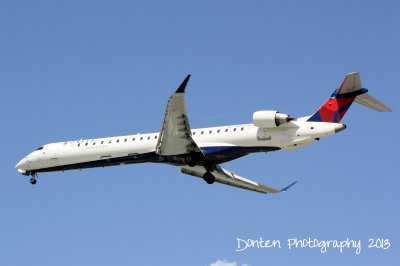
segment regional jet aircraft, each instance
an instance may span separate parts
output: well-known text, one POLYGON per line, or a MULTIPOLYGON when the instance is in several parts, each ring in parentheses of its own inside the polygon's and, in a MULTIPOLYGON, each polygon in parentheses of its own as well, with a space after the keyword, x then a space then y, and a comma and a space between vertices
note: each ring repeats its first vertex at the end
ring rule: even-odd
POLYGON ((351 73, 346 75, 340 86, 336 89, 328 100, 313 115, 295 119, 288 115, 272 110, 257 111, 253 115, 253 120, 251 124, 245 124, 194 129, 190 127, 184 100, 185 89, 191 75, 188 75, 176 91, 170 97, 167 103, 164 119, 160 132, 154 133, 69 141, 47 144, 34 151, 21 160, 15 167, 18 171, 27 176, 31 176, 30 183, 35 184, 38 173, 120 165, 149 162, 154 163, 162 163, 179 167, 182 173, 202 178, 209 184, 216 182, 262 193, 277 193, 285 191, 297 182, 282 189, 276 189, 240 176, 221 167, 220 164, 239 158, 252 153, 277 151, 282 149, 291 150, 301 148, 315 141, 342 131, 347 127, 340 122, 353 101, 381 112, 387 112, 391 110, 369 94, 367 89, 362 88, 359 73, 351 73))

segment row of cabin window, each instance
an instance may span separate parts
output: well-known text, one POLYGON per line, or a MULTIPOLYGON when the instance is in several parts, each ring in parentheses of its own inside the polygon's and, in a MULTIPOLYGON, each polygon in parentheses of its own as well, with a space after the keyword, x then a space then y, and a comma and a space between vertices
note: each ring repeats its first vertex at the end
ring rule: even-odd
MULTIPOLYGON (((154 139, 157 139, 158 135, 154 136, 154 139)), ((109 140, 109 144, 113 143, 112 142, 112 140, 109 140)), ((124 142, 128 142, 126 141, 129 139, 125 138, 124 142)), ((120 140, 118 138, 116 142, 119 143, 120 140)), ((219 130, 218 128, 217 133, 220 133, 220 129, 219 130)), ((147 138, 149 141, 151 137, 149 136, 147 138)), ((103 142, 102 140, 100 144, 104 144, 104 140, 103 142)), ((88 146, 88 142, 87 143, 86 141, 85 146, 88 146)), ((233 131, 235 132, 237 128, 234 128, 233 131)), ((212 132, 212 130, 210 130, 209 133, 210 135, 212 132)), ((81 144, 82 143, 78 143, 78 148, 81 144)), ((245 130, 244 129, 242 126, 241 131, 245 130)), ((228 129, 225 129, 225 132, 228 132, 228 129)), ((204 131, 201 131, 201 134, 204 134, 204 131)), ((191 133, 194 135, 197 133, 195 132, 191 133)), ((143 137, 140 137, 140 140, 143 140, 143 137)), ((135 141, 135 138, 132 138, 132 141, 135 141)), ((93 145, 96 145, 96 142, 93 142, 93 145)))
MULTIPOLYGON (((221 132, 219 128, 217 131, 217 133, 220 133, 221 132)), ((233 131, 235 132, 237 129, 238 128, 234 128, 233 131)), ((224 132, 228 132, 228 128, 224 130, 226 131, 224 132)), ((209 133, 210 135, 212 132, 212 130, 210 130, 209 133)), ((201 131, 201 134, 204 134, 204 131, 201 131)), ((197 133, 195 132, 191 133, 194 135, 197 133)), ((245 129, 242 127, 241 130, 242 131, 245 129)))
MULTIPOLYGON (((157 134, 155 137, 154 135, 154 139, 157 139, 158 138, 157 134)), ((117 139, 116 143, 119 143, 120 141, 121 140, 117 139)), ((108 143, 111 144, 112 142, 112 140, 109 140, 108 143)), ((105 141, 101 141, 100 144, 104 144, 105 141)), ((128 142, 126 141, 129 139, 125 138, 124 142, 128 142)), ((143 140, 144 137, 140 137, 140 140, 143 140)), ((135 141, 136 138, 132 138, 132 141, 135 141)), ((151 137, 149 136, 147 138, 149 141, 151 137)), ((86 141, 85 146, 88 146, 88 142, 87 143, 86 141)), ((78 148, 81 144, 82 143, 78 143, 78 148)), ((96 145, 96 142, 93 142, 93 145, 96 145)))

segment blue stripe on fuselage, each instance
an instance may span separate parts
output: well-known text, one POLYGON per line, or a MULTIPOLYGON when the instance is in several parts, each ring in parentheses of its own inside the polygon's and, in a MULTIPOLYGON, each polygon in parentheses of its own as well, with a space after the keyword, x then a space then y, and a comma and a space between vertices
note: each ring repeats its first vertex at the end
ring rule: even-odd
MULTIPOLYGON (((184 160, 184 155, 175 155, 165 156, 159 155, 155 152, 151 152, 147 153, 130 155, 114 158, 110 158, 87 162, 78 163, 53 167, 32 170, 32 172, 47 172, 80 169, 99 167, 112 166, 124 164, 146 163, 146 162, 170 164, 171 165, 181 166, 185 165, 184 160)), ((267 146, 263 147, 251 147, 229 146, 210 146, 201 148, 205 155, 207 162, 214 164, 218 164, 230 161, 252 153, 275 151, 281 149, 278 147, 271 147, 267 146)))

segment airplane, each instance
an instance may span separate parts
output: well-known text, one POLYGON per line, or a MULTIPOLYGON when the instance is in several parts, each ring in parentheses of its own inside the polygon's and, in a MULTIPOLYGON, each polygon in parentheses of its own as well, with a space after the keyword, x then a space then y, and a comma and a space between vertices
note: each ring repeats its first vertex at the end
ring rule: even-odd
POLYGON ((240 176, 221 167, 220 164, 254 153, 278 151, 282 149, 293 150, 304 147, 316 141, 346 129, 346 125, 340 122, 353 101, 381 112, 388 112, 393 111, 369 94, 367 89, 362 88, 359 73, 355 72, 346 75, 343 81, 330 97, 314 114, 296 119, 286 114, 273 110, 254 111, 252 124, 243 124, 205 128, 191 129, 184 100, 185 90, 191 75, 187 76, 175 92, 169 97, 160 133, 153 133, 59 142, 47 144, 30 153, 15 165, 18 172, 30 177, 30 184, 36 184, 38 173, 142 163, 161 163, 179 167, 182 173, 201 178, 208 184, 218 183, 266 194, 284 192, 294 185, 297 181, 280 190, 240 176))

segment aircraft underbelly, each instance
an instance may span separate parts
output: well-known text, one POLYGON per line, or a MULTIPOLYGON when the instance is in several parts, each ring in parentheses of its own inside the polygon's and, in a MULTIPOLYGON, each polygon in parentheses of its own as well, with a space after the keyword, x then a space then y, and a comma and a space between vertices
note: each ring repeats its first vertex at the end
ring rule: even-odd
MULTIPOLYGON (((61 171, 77 169, 81 169, 111 166, 128 164, 147 163, 145 162, 161 163, 179 166, 185 165, 184 159, 184 155, 177 155, 167 156, 159 155, 154 151, 151 151, 143 153, 136 153, 134 152, 121 154, 120 151, 118 154, 102 155, 102 153, 96 154, 91 154, 85 157, 78 158, 71 156, 61 157, 58 165, 49 165, 49 167, 39 168, 41 169, 35 169, 35 172, 44 172, 61 171)), ((211 146, 201 148, 208 162, 215 164, 220 164, 242 157, 251 153, 275 151, 280 149, 279 147, 263 146, 242 147, 238 146, 211 146)))

